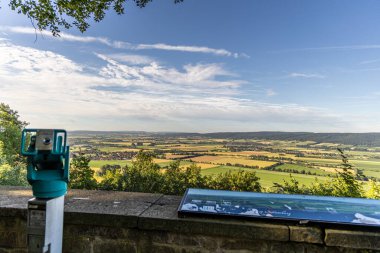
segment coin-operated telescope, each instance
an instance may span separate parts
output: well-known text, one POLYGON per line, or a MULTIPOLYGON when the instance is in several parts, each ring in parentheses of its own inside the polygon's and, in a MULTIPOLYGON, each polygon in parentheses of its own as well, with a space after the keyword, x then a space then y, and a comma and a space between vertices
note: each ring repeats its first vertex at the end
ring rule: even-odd
POLYGON ((32 185, 33 195, 37 198, 53 198, 65 195, 67 191, 67 185, 69 178, 69 148, 67 144, 67 134, 65 130, 49 129, 24 129, 22 133, 21 154, 27 157, 27 176, 28 182, 32 185))
POLYGON ((27 179, 32 187, 34 198, 28 201, 28 215, 27 230, 28 252, 33 253, 47 253, 62 253, 63 220, 64 208, 64 196, 67 191, 67 185, 69 178, 69 147, 67 144, 67 134, 65 130, 51 129, 25 129, 22 133, 21 154, 27 157, 27 179))

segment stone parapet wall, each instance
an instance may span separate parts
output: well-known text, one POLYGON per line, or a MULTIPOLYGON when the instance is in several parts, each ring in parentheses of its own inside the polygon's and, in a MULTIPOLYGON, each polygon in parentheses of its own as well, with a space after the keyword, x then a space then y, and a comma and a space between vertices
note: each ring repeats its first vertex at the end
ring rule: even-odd
MULTIPOLYGON (((183 218, 177 218, 177 209, 182 197, 157 194, 118 192, 72 190, 66 197, 65 205, 64 242, 63 252, 88 253, 109 252, 113 253, 122 252, 163 252, 167 253, 210 252, 258 252, 298 252, 302 253, 323 252, 380 252, 380 231, 370 231, 350 230, 339 228, 326 228, 307 225, 281 224, 274 222, 265 222, 225 219, 183 218)), ((0 253, 7 253, 26 252, 26 216, 27 200, 32 197, 29 189, 10 187, 0 187, 0 253)))

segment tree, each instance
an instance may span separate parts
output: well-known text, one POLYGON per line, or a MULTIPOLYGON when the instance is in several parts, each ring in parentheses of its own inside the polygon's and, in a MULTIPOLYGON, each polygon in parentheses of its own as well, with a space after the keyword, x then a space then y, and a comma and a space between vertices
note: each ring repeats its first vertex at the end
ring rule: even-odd
POLYGON ((344 154, 343 150, 338 148, 339 153, 341 157, 342 161, 341 165, 342 171, 337 173, 337 177, 333 179, 332 183, 333 187, 332 196, 353 197, 362 197, 363 193, 362 183, 355 179, 358 177, 353 172, 355 171, 352 165, 348 162, 348 158, 346 154, 344 154))
POLYGON ((275 192, 277 193, 296 194, 307 194, 308 192, 308 190, 306 186, 304 185, 299 185, 299 181, 297 180, 290 174, 290 181, 283 180, 284 182, 284 184, 277 183, 273 183, 273 187, 275 192))
MULTIPOLYGON (((30 19, 37 29, 42 30, 49 29, 55 37, 60 35, 60 26, 68 29, 75 25, 82 33, 89 28, 89 21, 91 18, 96 22, 100 22, 105 16, 107 11, 112 8, 118 15, 124 14, 125 10, 124 6, 127 0, 80 0, 76 1, 70 0, 59 0, 55 1, 45 0, 11 0, 9 5, 11 9, 25 15, 30 19)), ((138 7, 143 8, 153 0, 133 0, 138 7)), ((176 3, 182 2, 184 0, 172 0, 176 3)))
POLYGON ((248 171, 240 170, 237 172, 233 172, 229 171, 225 173, 221 173, 214 177, 210 183, 209 188, 219 190, 245 191, 261 192, 261 186, 259 182, 259 179, 254 171, 248 171))
POLYGON ((147 152, 140 151, 134 158, 131 166, 125 166, 122 172, 121 180, 123 190, 127 191, 142 192, 149 192, 154 193, 161 192, 162 187, 164 183, 163 175, 160 168, 158 164, 154 163, 152 154, 147 152))
POLYGON ((0 165, 0 185, 24 186, 28 186, 26 171, 25 165, 21 164, 18 164, 14 166, 10 166, 9 164, 2 164, 4 165, 0 165))
POLYGON ((13 166, 18 162, 24 161, 23 160, 19 153, 21 140, 21 132, 28 124, 28 123, 19 119, 18 111, 13 110, 7 105, 3 103, 0 103, 0 138, 1 148, 0 152, 5 160, 5 162, 13 166))
POLYGON ((13 110, 7 105, 3 103, 0 103, 0 185, 19 185, 23 186, 28 185, 26 178, 26 168, 25 159, 19 154, 21 139, 21 130, 28 124, 20 119, 17 111, 13 110))
POLYGON ((98 188, 97 187, 97 182, 94 177, 94 171, 89 167, 90 158, 81 153, 75 155, 72 160, 70 166, 70 180, 69 184, 70 188, 81 189, 89 189, 89 190, 98 188))
POLYGON ((181 168, 179 159, 169 165, 164 174, 165 183, 163 186, 162 193, 169 194, 180 195, 184 194, 187 188, 208 188, 208 182, 212 181, 210 177, 201 175, 201 168, 195 164, 192 164, 186 168, 181 168))
MULTIPOLYGON (((317 177, 312 185, 308 187, 304 185, 300 186, 298 181, 290 175, 290 181, 284 180, 283 184, 278 183, 274 183, 274 191, 276 192, 298 194, 308 194, 328 196, 349 197, 363 197, 363 187, 361 182, 357 180, 357 175, 353 173, 355 171, 352 165, 348 162, 348 158, 341 149, 338 149, 340 155, 342 160, 340 167, 343 171, 337 171, 337 176, 330 180, 326 182, 319 182, 317 177)), ((373 186, 373 195, 377 195, 377 186, 375 183, 373 186)))

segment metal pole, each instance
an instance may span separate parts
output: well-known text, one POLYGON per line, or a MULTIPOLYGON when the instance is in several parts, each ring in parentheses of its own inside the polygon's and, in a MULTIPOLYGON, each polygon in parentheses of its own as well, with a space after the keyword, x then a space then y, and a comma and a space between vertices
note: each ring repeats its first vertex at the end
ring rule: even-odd
POLYGON ((30 253, 62 253, 63 222, 64 206, 64 196, 50 199, 42 199, 34 198, 28 201, 28 218, 27 229, 28 251, 30 253))

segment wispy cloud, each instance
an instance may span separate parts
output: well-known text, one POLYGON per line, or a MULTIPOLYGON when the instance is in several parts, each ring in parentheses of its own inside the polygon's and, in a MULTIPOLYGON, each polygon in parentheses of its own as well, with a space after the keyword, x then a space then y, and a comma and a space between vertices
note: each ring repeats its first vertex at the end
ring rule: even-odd
POLYGON ((131 47, 136 50, 153 49, 172 51, 192 52, 203 53, 208 53, 216 55, 225 56, 231 56, 236 58, 241 57, 247 57, 247 56, 243 54, 233 53, 227 50, 223 49, 217 49, 206 47, 187 46, 179 45, 169 45, 161 43, 157 43, 159 44, 141 44, 134 46, 131 47))
POLYGON ((10 26, 0 26, 0 31, 13 33, 24 34, 42 35, 50 38, 65 41, 85 43, 99 43, 111 47, 120 49, 139 50, 158 50, 173 51, 195 53, 199 53, 212 54, 218 56, 222 56, 238 58, 249 58, 248 54, 242 53, 238 53, 229 51, 225 49, 217 49, 208 47, 200 46, 178 45, 171 45, 163 43, 147 44, 135 44, 123 41, 114 40, 104 37, 82 36, 73 35, 65 32, 61 32, 60 37, 53 37, 50 32, 46 31, 42 31, 36 30, 30 27, 10 26))
POLYGON ((239 98, 241 86, 244 82, 228 71, 221 64, 188 64, 179 69, 156 62, 136 65, 106 55, 96 54, 104 62, 91 73, 87 72, 88 66, 76 62, 60 54, 16 45, 8 41, 0 41, 0 101, 7 103, 20 112, 24 119, 32 123, 32 127, 64 127, 70 129, 92 129, 115 130, 129 129, 152 130, 210 131, 259 130, 279 130, 280 126, 284 130, 309 130, 317 127, 321 131, 341 122, 337 116, 323 109, 293 104, 274 104, 239 98))
POLYGON ((380 44, 369 44, 365 45, 351 45, 335 46, 315 47, 296 48, 290 49, 277 50, 273 52, 281 53, 282 52, 289 52, 308 51, 319 51, 338 50, 363 50, 380 49, 380 44))
POLYGON ((374 60, 369 60, 363 61, 358 64, 362 65, 372 64, 375 63, 380 62, 380 59, 372 59, 374 60))
MULTIPOLYGON (((149 64, 158 61, 153 58, 148 56, 142 55, 127 54, 123 54, 119 53, 120 54, 110 54, 106 55, 109 59, 113 59, 117 61, 135 65, 142 65, 149 64)), ((100 56, 97 54, 96 54, 96 55, 100 56)))
POLYGON ((293 78, 317 78, 321 79, 325 78, 325 76, 320 74, 312 73, 307 73, 293 72, 288 75, 288 77, 293 78))

